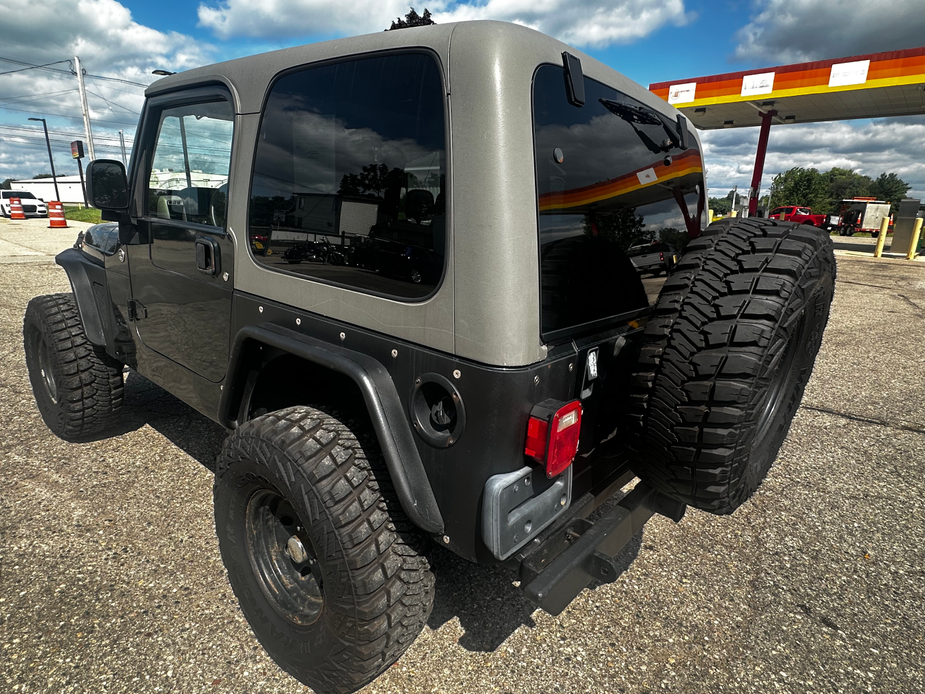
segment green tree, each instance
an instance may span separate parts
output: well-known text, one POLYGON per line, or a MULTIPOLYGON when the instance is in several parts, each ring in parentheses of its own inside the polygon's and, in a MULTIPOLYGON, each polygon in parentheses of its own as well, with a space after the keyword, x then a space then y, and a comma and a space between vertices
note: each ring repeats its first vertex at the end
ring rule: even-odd
POLYGON ((731 210, 731 198, 714 198, 710 197, 708 208, 712 209, 715 215, 727 215, 731 210))
POLYGON ((44 179, 48 179, 53 177, 52 174, 48 173, 44 173, 33 176, 33 180, 44 179))
POLYGON ((6 190, 11 189, 11 182, 15 179, 9 178, 7 178, 0 182, 0 189, 4 189, 6 190))
POLYGON ((432 25, 435 24, 429 11, 425 8, 423 15, 418 15, 414 8, 410 7, 410 12, 405 15, 404 20, 400 17, 391 23, 389 30, 393 30, 412 27, 432 25))
POLYGON ((850 170, 834 167, 826 174, 828 178, 827 188, 829 200, 828 209, 815 210, 820 213, 826 212, 836 214, 840 211, 842 200, 875 195, 874 190, 874 181, 868 176, 860 174, 850 170))
POLYGON ((773 178, 770 194, 770 205, 771 209, 784 205, 795 205, 811 207, 815 210, 825 210, 829 208, 828 183, 827 176, 818 172, 815 168, 795 167, 787 171, 779 174, 773 178))
POLYGON ((899 203, 906 195, 911 186, 903 181, 897 174, 883 172, 874 182, 874 193, 879 200, 890 202, 894 211, 898 206, 899 203))
POLYGON ((658 236, 659 240, 672 246, 681 254, 691 238, 686 230, 682 231, 675 228, 667 227, 659 229, 658 236))

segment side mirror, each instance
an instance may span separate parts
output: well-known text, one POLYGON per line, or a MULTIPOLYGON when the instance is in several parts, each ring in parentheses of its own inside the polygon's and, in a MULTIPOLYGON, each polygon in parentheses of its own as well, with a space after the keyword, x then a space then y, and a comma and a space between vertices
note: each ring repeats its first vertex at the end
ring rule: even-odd
POLYGON ((87 195, 90 205, 102 210, 126 211, 128 207, 129 197, 126 172, 122 163, 118 161, 98 159, 90 162, 87 168, 87 195))

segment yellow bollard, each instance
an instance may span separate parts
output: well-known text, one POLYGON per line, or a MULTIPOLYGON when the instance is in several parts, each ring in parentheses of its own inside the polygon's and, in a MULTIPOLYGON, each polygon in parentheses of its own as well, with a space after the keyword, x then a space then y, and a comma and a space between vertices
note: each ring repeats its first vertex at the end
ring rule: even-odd
POLYGON ((882 221, 874 255, 875 258, 881 258, 887 234, 889 223, 889 217, 884 217, 882 221))
POLYGON ((923 218, 917 218, 914 223, 913 236, 907 256, 906 256, 908 260, 914 260, 917 253, 921 230, 923 225, 923 218))

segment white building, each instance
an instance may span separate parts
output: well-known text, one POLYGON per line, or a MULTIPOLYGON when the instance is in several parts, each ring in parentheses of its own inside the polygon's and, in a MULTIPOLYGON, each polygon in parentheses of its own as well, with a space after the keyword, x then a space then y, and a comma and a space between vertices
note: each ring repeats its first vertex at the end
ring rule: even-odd
MULTIPOLYGON (((46 202, 57 200, 53 178, 12 181, 10 185, 11 189, 27 191, 46 202)), ((84 204, 84 197, 79 175, 73 176, 57 176, 57 182, 60 198, 59 202, 69 205, 84 204)))

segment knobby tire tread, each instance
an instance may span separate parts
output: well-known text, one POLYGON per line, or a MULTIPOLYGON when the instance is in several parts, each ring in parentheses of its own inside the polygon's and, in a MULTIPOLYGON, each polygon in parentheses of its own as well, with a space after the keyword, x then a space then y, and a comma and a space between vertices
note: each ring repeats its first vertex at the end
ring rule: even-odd
POLYGON ((746 219, 712 224, 699 238, 692 241, 663 289, 644 332, 637 369, 631 380, 631 429, 634 435, 633 455, 636 472, 660 491, 693 506, 716 513, 731 513, 753 493, 776 455, 794 413, 819 346, 834 284, 835 266, 829 236, 815 228, 794 223, 746 219), (787 414, 767 438, 766 450, 751 452, 749 441, 756 433, 755 409, 760 405, 760 393, 770 390, 786 335, 810 300, 816 328, 807 338, 808 365, 787 402, 787 414))
POLYGON ((85 334, 75 299, 71 292, 34 297, 28 304, 24 322, 24 339, 27 363, 40 411, 46 423, 57 435, 69 440, 82 440, 108 430, 115 425, 123 405, 124 395, 123 365, 105 353, 103 349, 92 344, 85 334), (45 341, 51 353, 56 380, 57 405, 44 393, 36 351, 38 338, 45 341))
MULTIPOLYGON (((363 428, 335 414, 307 406, 297 406, 264 415, 241 426, 227 441, 218 462, 215 493, 222 493, 221 477, 239 461, 259 461, 298 494, 312 519, 322 519, 325 539, 317 551, 338 574, 334 581, 346 589, 324 598, 331 601, 331 619, 338 645, 323 662, 314 664, 309 672, 277 657, 277 661, 294 676, 321 692, 352 692, 371 681, 398 659, 422 631, 433 605, 434 578, 424 552, 426 541, 402 510, 384 462, 371 435, 364 432, 359 439, 354 432, 363 428)), ((272 644, 264 644, 272 655, 272 644)))

